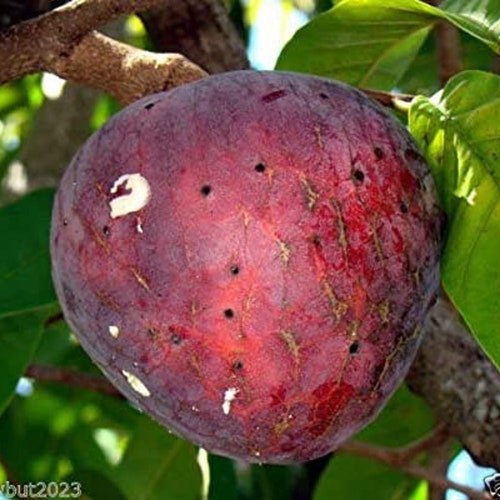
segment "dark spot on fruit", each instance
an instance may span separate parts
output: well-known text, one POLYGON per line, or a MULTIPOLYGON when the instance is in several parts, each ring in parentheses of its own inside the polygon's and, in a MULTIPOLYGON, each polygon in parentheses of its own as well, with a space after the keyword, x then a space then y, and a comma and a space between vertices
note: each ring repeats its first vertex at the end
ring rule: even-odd
POLYGON ((286 95, 286 91, 284 89, 280 89, 272 92, 263 96, 262 99, 263 102, 268 103, 274 101, 283 97, 286 95))
POLYGON ((66 226, 68 225, 68 220, 69 219, 65 218, 63 220, 63 225, 66 226))
POLYGON ((320 94, 319 92, 319 97, 323 99, 328 99, 329 97, 326 93, 322 92, 320 94))
POLYGON ((209 195, 212 189, 209 185, 204 185, 201 189, 201 191, 202 195, 206 197, 207 196, 209 195))
POLYGON ((403 202, 401 202, 400 205, 400 211, 404 214, 408 212, 408 206, 403 202))
POLYGON ((235 265, 233 265, 230 269, 231 274, 235 276, 239 274, 240 271, 239 266, 235 265))
POLYGON ((109 236, 110 232, 110 230, 109 226, 105 225, 104 227, 103 225, 102 231, 105 236, 109 236))
POLYGON ((182 339, 180 335, 178 334, 172 334, 170 338, 170 341, 175 345, 179 345, 182 343, 182 339))
POLYGON ((224 316, 229 319, 233 318, 234 316, 234 311, 231 309, 228 309, 224 310, 224 316))
POLYGON ((243 369, 243 363, 241 361, 237 361, 233 363, 232 368, 235 371, 239 371, 243 369))
POLYGON ((316 246, 320 246, 321 244, 321 240, 319 236, 320 235, 314 235, 312 239, 312 243, 316 246))
POLYGON ((380 147, 375 147, 374 149, 374 153, 377 159, 379 160, 383 159, 385 155, 383 151, 380 147))
POLYGON ((258 163, 255 167, 255 171, 259 173, 263 173, 266 169, 265 165, 262 163, 258 163))
POLYGON ((352 354, 354 354, 358 352, 359 348, 359 344, 358 342, 354 342, 350 345, 349 349, 349 353, 352 354))
POLYGON ((156 104, 152 102, 147 104, 143 107, 147 110, 151 109, 151 108, 156 104))
POLYGON ((365 176, 363 172, 360 170, 358 169, 353 172, 353 178, 360 183, 362 183, 364 180, 365 176))

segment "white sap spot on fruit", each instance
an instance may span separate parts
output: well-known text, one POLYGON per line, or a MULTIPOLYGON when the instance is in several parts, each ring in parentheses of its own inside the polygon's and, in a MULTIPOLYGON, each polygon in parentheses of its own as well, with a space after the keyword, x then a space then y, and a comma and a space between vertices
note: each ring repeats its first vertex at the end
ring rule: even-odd
POLYGON ((111 336, 115 337, 113 338, 118 338, 120 331, 117 325, 112 325, 108 327, 108 330, 111 336))
POLYGON ((196 413, 198 413, 200 411, 198 407, 194 405, 191 408, 192 411, 196 413))
POLYGON ((239 391, 237 388, 232 387, 227 389, 224 394, 223 404, 222 405, 222 409, 224 414, 227 415, 230 413, 232 400, 233 401, 234 400, 239 391))
POLYGON ((125 377, 132 388, 134 390, 141 395, 148 398, 151 394, 149 390, 140 379, 136 376, 127 371, 123 370, 122 369, 122 373, 125 377))
POLYGON ((123 175, 116 180, 110 190, 110 194, 117 194, 119 187, 123 187, 128 192, 117 197, 110 201, 110 206, 111 210, 110 214, 112 218, 120 217, 140 210, 147 205, 151 196, 151 189, 147 180, 140 173, 128 174, 123 175))

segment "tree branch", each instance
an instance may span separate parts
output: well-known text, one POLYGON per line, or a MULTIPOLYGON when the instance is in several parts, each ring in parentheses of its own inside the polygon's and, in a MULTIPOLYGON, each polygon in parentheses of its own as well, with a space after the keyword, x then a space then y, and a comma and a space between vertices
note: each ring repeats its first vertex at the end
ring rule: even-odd
POLYGON ((92 31, 96 27, 121 15, 148 8, 156 4, 160 0, 110 0, 74 0, 69 3, 34 19, 16 25, 0 33, 0 85, 33 72, 44 71, 51 72, 63 77, 107 92, 124 104, 128 103, 147 94, 167 89, 206 76, 205 72, 179 54, 156 54, 131 47, 92 31))
POLYGON ((25 372, 25 376, 39 381, 46 382, 58 383, 81 389, 92 391, 123 399, 122 394, 105 378, 101 376, 93 375, 65 368, 47 365, 37 364, 30 364, 25 372))
POLYGON ((148 8, 157 3, 153 0, 106 1, 102 0, 74 0, 43 15, 15 25, 8 29, 0 32, 0 84, 43 69, 53 59, 65 54, 69 47, 73 46, 83 37, 97 27, 124 14, 133 12, 137 9, 148 8))
MULTIPOLYGON (((429 459, 427 465, 428 469, 439 475, 446 476, 452 457, 452 444, 453 440, 450 438, 439 446, 433 449, 432 453, 429 454, 429 459)), ((436 485, 430 484, 428 490, 428 500, 445 500, 446 493, 446 489, 440 487, 436 485)))
POLYGON ((170 0, 139 14, 146 27, 151 38, 158 50, 181 53, 211 73, 215 73, 232 70, 245 69, 249 67, 245 46, 229 17, 225 6, 221 0, 170 0))
POLYGON ((96 32, 92 32, 81 40, 68 56, 53 60, 50 69, 61 77, 78 81, 79 83, 96 88, 111 95, 121 103, 127 104, 148 94, 168 90, 175 87, 201 78, 207 75, 203 70, 179 54, 157 54, 135 48, 107 37, 96 32))
POLYGON ((500 468, 500 448, 497 443, 500 432, 500 373, 486 356, 479 345, 463 324, 459 315, 449 301, 441 297, 430 311, 427 319, 425 336, 407 379, 410 388, 423 397, 435 412, 437 418, 448 426, 449 432, 458 439, 480 465, 500 468))
POLYGON ((486 500, 490 498, 487 494, 449 480, 445 477, 419 464, 409 463, 401 463, 401 450, 381 447, 358 441, 350 441, 339 448, 338 452, 344 452, 378 461, 387 465, 393 467, 406 474, 419 479, 423 479, 427 481, 431 484, 443 489, 453 489, 467 495, 470 499, 479 500, 486 500))

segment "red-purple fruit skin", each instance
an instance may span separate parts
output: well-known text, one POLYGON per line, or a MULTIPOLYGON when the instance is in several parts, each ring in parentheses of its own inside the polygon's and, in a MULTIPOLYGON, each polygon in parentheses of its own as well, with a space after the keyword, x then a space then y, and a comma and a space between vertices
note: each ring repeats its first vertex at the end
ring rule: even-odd
POLYGON ((212 77, 137 101, 114 117, 81 148, 63 178, 55 201, 51 240, 54 281, 66 318, 85 350, 124 395, 171 430, 212 452, 252 462, 287 463, 306 461, 328 453, 373 419, 404 377, 420 342, 422 321, 437 290, 442 216, 428 169, 405 129, 380 107, 358 91, 337 82, 291 73, 242 71, 212 77), (114 185, 122 175, 139 173, 149 184, 152 194, 144 207, 130 214, 111 218, 110 201, 131 194, 124 185, 114 185))

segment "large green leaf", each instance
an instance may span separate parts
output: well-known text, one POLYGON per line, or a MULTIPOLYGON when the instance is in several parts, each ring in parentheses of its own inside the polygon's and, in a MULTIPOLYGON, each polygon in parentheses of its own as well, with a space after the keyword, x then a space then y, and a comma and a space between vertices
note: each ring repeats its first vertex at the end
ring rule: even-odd
POLYGON ((439 10, 416 0, 345 0, 340 2, 332 9, 318 16, 300 30, 296 34, 284 48, 277 63, 277 69, 298 71, 336 78, 356 86, 390 90, 399 80, 414 58, 436 19, 436 14, 439 10))
POLYGON ((338 79, 356 86, 385 90, 390 90, 398 83, 415 58, 435 22, 446 20, 485 43, 496 52, 500 52, 500 2, 496 0, 447 0, 440 9, 417 0, 344 0, 339 2, 330 10, 318 16, 297 32, 283 50, 278 60, 277 69, 305 72, 338 79))
POLYGON ((44 189, 26 196, 17 202, 0 209, 0 233, 1 237, 0 252, 0 317, 7 315, 45 306, 57 302, 53 288, 50 270, 49 243, 49 233, 53 194, 53 189, 44 189))
POLYGON ((500 2, 497 0, 446 0, 441 4, 441 8, 445 11, 447 19, 461 29, 468 32, 485 43, 496 52, 500 54, 500 2))
POLYGON ((139 418, 138 426, 130 442, 123 458, 114 476, 115 481, 130 500, 160 500, 169 499, 198 500, 201 493, 201 474, 196 459, 196 448, 188 442, 178 439, 147 417, 139 418))
POLYGON ((127 500, 127 497, 113 481, 105 474, 93 468, 78 469, 69 477, 63 479, 72 486, 71 492, 75 492, 75 499, 79 497, 76 494, 80 490, 83 495, 82 499, 100 499, 127 500))
POLYGON ((500 344, 498 340, 500 331, 500 267, 498 263, 500 246, 500 76, 478 71, 466 71, 451 80, 443 91, 430 98, 418 97, 411 106, 409 121, 410 129, 427 157, 448 217, 448 234, 442 261, 442 279, 444 288, 491 359, 500 367, 500 344))
MULTIPOLYGON (((354 500, 363 500, 367 498, 375 500, 406 500, 418 482, 383 464, 368 459, 342 453, 338 453, 331 459, 320 480, 314 495, 314 500, 328 500, 339 498, 348 498, 354 500)), ((421 399, 413 395, 406 387, 402 386, 391 399, 378 418, 358 435, 355 439, 385 446, 402 446, 419 438, 431 429, 433 420, 431 412, 421 399)))
POLYGON ((0 414, 5 410, 15 392, 16 385, 34 354, 35 350, 39 343, 43 329, 43 323, 47 318, 51 312, 51 308, 48 309, 0 318, 0 365, 2 369, 0 381, 0 414))

